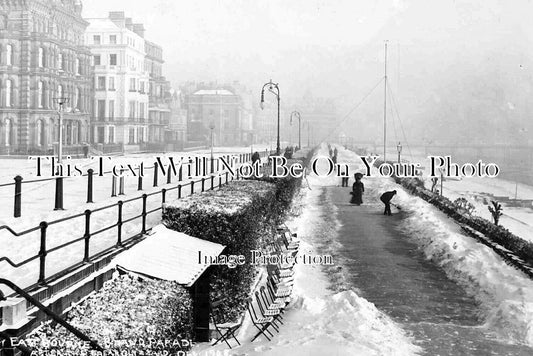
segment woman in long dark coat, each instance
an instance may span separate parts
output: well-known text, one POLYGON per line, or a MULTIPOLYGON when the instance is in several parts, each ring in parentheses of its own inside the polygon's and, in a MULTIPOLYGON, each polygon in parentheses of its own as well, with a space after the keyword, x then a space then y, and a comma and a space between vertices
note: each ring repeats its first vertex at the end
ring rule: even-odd
POLYGON ((363 203, 362 199, 362 195, 364 191, 364 185, 361 181, 361 176, 356 174, 355 177, 355 181, 352 187, 352 197, 350 203, 357 205, 359 205, 363 203))

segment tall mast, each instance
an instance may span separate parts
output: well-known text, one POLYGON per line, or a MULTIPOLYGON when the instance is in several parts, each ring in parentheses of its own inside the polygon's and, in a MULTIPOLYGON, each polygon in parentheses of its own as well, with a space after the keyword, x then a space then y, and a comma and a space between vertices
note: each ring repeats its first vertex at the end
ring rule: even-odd
POLYGON ((386 161, 386 130, 387 126, 386 124, 387 98, 387 44, 387 40, 384 41, 385 49, 384 71, 384 128, 383 132, 384 136, 383 149, 383 159, 385 163, 386 161))

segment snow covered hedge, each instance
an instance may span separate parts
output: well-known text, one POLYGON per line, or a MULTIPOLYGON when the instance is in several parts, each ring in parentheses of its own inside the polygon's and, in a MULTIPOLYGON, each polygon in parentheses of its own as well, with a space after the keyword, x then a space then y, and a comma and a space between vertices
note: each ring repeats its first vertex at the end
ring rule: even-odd
MULTIPOLYGON (((244 255, 249 262, 252 249, 259 249, 263 241, 271 234, 279 213, 276 185, 257 180, 242 180, 231 182, 220 189, 191 196, 166 204, 163 214, 163 224, 169 228, 196 237, 221 244, 226 246, 224 255, 244 255)), ((211 300, 226 297, 223 307, 224 314, 229 320, 235 319, 245 307, 255 275, 255 267, 249 263, 231 268, 224 266, 213 266, 213 273, 211 277, 211 300)))
POLYGON ((497 226, 490 221, 480 217, 462 212, 459 207, 447 198, 431 192, 423 186, 418 178, 395 178, 396 182, 402 185, 412 193, 429 202, 448 215, 457 221, 466 225, 482 233, 494 242, 498 243, 529 263, 533 263, 533 243, 527 241, 515 235, 505 228, 501 226, 497 226))

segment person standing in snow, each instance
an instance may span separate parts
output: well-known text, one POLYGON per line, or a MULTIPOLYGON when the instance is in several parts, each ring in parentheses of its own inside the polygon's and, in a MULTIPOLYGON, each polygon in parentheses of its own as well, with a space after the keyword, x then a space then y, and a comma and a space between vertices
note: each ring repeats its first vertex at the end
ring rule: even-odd
POLYGON ((342 177, 342 187, 348 187, 349 181, 349 177, 342 177))
POLYGON ((252 158, 252 164, 255 164, 255 162, 260 160, 260 155, 257 151, 253 153, 252 158))
POLYGON ((357 174, 354 174, 355 181, 352 187, 352 193, 351 191, 352 197, 350 203, 357 205, 359 205, 363 203, 362 199, 362 195, 364 191, 364 185, 361 181, 362 176, 356 173, 357 174))
POLYGON ((397 192, 398 191, 394 190, 392 191, 388 191, 382 194, 380 198, 380 199, 385 205, 384 215, 392 215, 391 213, 391 209, 390 202, 391 200, 397 192))

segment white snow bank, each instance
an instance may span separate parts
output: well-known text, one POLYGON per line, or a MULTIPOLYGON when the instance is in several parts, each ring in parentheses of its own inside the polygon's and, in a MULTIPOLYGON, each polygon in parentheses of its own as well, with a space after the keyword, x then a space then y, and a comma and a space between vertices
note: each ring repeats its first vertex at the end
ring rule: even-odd
MULTIPOLYGON (((462 234, 458 225, 437 209, 420 198, 412 196, 391 180, 375 176, 365 178, 365 185, 378 191, 397 190, 398 194, 394 198, 392 202, 399 205, 405 216, 399 227, 423 250, 426 256, 443 268, 449 277, 461 284, 470 295, 480 302, 486 321, 484 327, 498 338, 515 343, 522 343, 533 346, 533 281, 521 272, 508 265, 488 247, 477 242, 470 237, 462 234)), ((351 153, 351 161, 361 161, 355 153, 351 153)))

